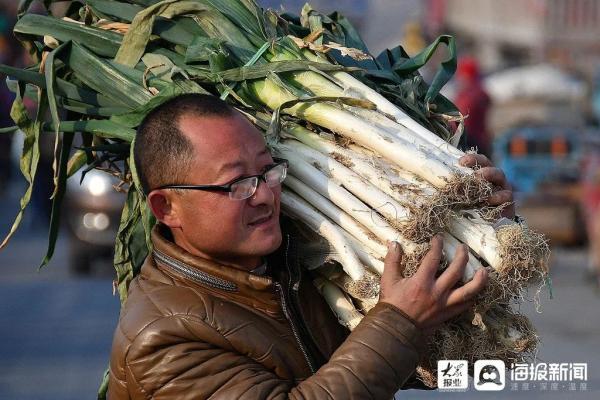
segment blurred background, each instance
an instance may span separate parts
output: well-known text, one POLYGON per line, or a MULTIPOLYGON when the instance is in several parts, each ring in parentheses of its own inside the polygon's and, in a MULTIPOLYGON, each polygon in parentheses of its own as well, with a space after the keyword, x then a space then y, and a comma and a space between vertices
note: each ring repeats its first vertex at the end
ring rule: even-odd
MULTIPOLYGON (((546 234, 552 246, 551 270, 553 296, 543 289, 541 310, 527 301, 520 308, 536 325, 541 341, 537 362, 588 362, 588 387, 560 387, 555 391, 532 387, 506 388, 502 393, 486 393, 486 398, 558 398, 595 399, 600 397, 600 199, 600 0, 313 0, 310 5, 321 12, 342 11, 359 30, 373 55, 401 44, 410 55, 415 55, 440 34, 454 34, 459 49, 458 70, 442 93, 452 99, 466 117, 467 146, 487 155, 504 170, 515 190, 517 209, 531 227, 546 234)), ((66 201, 71 211, 64 222, 54 258, 47 267, 37 270, 46 249, 52 176, 42 174, 50 171, 54 137, 42 134, 42 155, 32 202, 17 233, 0 255, 0 399, 70 399, 93 398, 107 364, 112 336, 118 318, 119 302, 112 289, 111 249, 124 196, 114 191, 107 174, 89 174, 81 186, 77 177, 71 180, 66 201)), ((4 236, 12 225, 25 184, 17 166, 23 138, 0 133, 0 225, 4 236)), ((16 66, 28 65, 27 56, 10 32, 15 21, 17 1, 0 0, 0 63, 16 66)), ((14 125, 8 116, 13 97, 0 77, 0 127, 14 125)), ((400 392, 396 398, 481 397, 472 388, 468 393, 400 392)), ((259 0, 260 5, 299 14, 302 0, 259 0)), ((421 72, 428 80, 447 55, 442 49, 421 72)))

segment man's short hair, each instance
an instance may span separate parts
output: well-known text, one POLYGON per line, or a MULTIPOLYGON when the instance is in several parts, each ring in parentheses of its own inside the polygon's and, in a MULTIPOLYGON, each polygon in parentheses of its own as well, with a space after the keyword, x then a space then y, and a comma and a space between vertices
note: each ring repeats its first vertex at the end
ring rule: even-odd
POLYGON ((152 190, 163 185, 183 183, 194 159, 193 145, 179 128, 179 122, 184 115, 229 117, 234 115, 234 109, 216 96, 201 94, 184 94, 168 100, 155 108, 147 114, 138 128, 135 141, 134 154, 134 161, 143 191, 147 194, 152 190))

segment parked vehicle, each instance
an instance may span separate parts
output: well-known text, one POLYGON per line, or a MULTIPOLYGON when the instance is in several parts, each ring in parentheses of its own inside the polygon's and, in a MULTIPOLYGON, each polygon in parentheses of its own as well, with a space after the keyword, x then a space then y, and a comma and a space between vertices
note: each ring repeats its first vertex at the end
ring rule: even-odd
POLYGON ((544 233, 552 243, 569 245, 580 244, 585 241, 586 236, 580 204, 581 192, 580 177, 586 144, 597 132, 572 128, 552 126, 535 126, 531 125, 512 128, 497 137, 494 144, 494 157, 496 165, 504 170, 513 187, 519 212, 526 218, 530 226, 544 233))
POLYGON ((73 274, 86 275, 92 272, 92 263, 98 258, 108 257, 112 260, 114 252, 115 239, 119 225, 121 212, 126 196, 112 188, 120 182, 117 178, 105 172, 94 169, 86 173, 80 185, 81 172, 69 179, 66 196, 64 209, 69 211, 65 216, 69 234, 69 269, 73 274))

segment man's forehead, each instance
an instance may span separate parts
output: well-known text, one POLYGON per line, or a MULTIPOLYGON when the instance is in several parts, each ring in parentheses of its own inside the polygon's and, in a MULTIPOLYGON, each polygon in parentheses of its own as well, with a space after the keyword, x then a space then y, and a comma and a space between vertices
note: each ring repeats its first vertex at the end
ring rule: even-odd
POLYGON ((195 153, 199 162, 211 164, 213 172, 217 173, 226 168, 233 168, 243 165, 269 153, 261 133, 249 121, 239 114, 225 117, 217 116, 201 116, 187 115, 182 117, 179 122, 180 129, 193 145, 195 153))
POLYGON ((189 140, 201 145, 212 146, 247 146, 251 145, 260 146, 264 145, 264 141, 259 131, 245 118, 239 114, 234 114, 230 116, 199 116, 191 114, 182 116, 179 121, 179 127, 184 134, 189 140))
MULTIPOLYGON (((224 161, 223 163, 219 163, 217 172, 222 172, 229 169, 240 168, 245 166, 244 162, 238 159, 234 160, 236 161, 224 161)), ((257 158, 262 158, 263 156, 270 155, 270 154, 269 150, 265 147, 264 149, 257 154, 257 158)))

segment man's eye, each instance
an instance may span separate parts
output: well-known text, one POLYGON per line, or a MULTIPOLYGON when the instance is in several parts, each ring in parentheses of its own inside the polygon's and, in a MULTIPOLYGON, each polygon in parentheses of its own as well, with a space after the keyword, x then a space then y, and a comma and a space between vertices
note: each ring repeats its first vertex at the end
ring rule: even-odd
POLYGON ((242 175, 244 174, 240 175, 229 181, 232 182, 237 182, 244 179, 248 177, 247 175, 242 175))
POLYGON ((261 173, 265 173, 268 170, 272 168, 277 164, 273 163, 270 163, 272 164, 269 164, 262 168, 261 173))
POLYGON ((233 177, 232 178, 225 181, 227 183, 223 183, 223 185, 229 185, 237 182, 242 179, 246 177, 246 175, 242 174, 240 174, 233 177))

